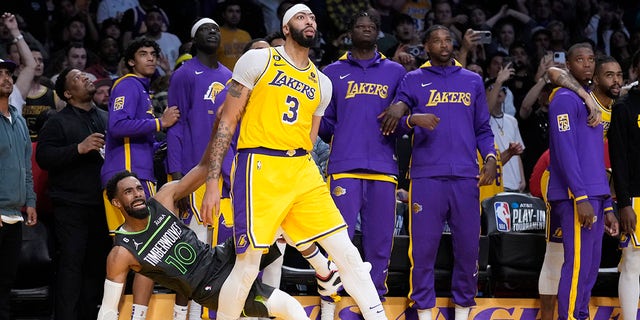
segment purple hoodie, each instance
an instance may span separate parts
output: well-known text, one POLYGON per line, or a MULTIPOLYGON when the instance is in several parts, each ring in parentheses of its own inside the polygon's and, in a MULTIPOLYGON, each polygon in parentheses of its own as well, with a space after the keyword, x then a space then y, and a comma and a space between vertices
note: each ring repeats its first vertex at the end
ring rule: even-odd
POLYGON ((106 132, 105 161, 101 171, 103 186, 116 173, 125 169, 136 173, 140 179, 156 182, 153 170, 153 161, 155 137, 155 133, 162 129, 160 121, 153 114, 153 107, 151 103, 149 89, 150 79, 138 77, 132 74, 127 74, 116 81, 112 89, 110 97, 108 127, 106 132))
POLYGON ((564 200, 569 199, 573 196, 578 202, 593 196, 604 196, 608 198, 610 191, 605 171, 603 137, 603 129, 601 124, 595 127, 587 126, 588 111, 583 101, 573 92, 564 88, 559 88, 552 96, 549 108, 550 156, 550 176, 547 196, 549 200, 564 200))
POLYGON ((319 136, 326 142, 331 142, 332 146, 327 169, 328 174, 351 172, 381 173, 393 175, 398 175, 398 166, 394 156, 395 146, 395 136, 383 136, 380 130, 381 120, 377 118, 390 104, 395 94, 396 89, 406 72, 401 65, 386 58, 378 53, 375 58, 368 60, 355 60, 349 52, 345 54, 337 61, 327 66, 323 71, 332 81, 333 89, 332 99, 324 114, 319 131, 319 136))
POLYGON ((463 68, 457 61, 452 60, 452 64, 444 67, 434 66, 428 61, 419 68, 406 74, 398 89, 394 102, 402 101, 410 107, 412 113, 431 113, 440 118, 439 124, 433 131, 420 127, 409 127, 407 121, 408 117, 403 117, 399 126, 399 131, 406 132, 414 128, 413 149, 410 172, 410 178, 444 177, 476 178, 479 173, 477 149, 485 160, 488 155, 494 155, 494 139, 489 122, 490 116, 488 110, 483 81, 479 75, 463 68))

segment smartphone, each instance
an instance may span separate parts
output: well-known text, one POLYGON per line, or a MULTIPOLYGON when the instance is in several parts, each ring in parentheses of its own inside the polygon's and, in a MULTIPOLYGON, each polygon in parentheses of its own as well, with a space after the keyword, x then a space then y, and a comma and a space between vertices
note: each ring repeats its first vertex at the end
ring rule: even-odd
POLYGON ((553 55, 553 60, 555 63, 566 64, 565 53, 563 52, 554 52, 553 55))
POLYGON ((491 31, 474 31, 475 33, 480 35, 479 43, 482 44, 490 44, 492 40, 492 36, 491 31))
POLYGON ((503 57, 502 67, 507 67, 507 65, 511 64, 510 68, 515 68, 514 61, 514 59, 512 57, 508 56, 507 57, 503 57))

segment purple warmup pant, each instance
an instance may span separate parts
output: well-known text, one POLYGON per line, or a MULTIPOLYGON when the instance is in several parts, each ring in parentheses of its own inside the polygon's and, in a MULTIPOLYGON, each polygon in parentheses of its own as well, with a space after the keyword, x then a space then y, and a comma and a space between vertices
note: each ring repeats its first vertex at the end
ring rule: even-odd
POLYGON ((348 226, 348 232, 351 239, 353 238, 358 215, 360 215, 362 236, 363 260, 370 262, 372 266, 371 275, 374 284, 380 297, 387 293, 386 278, 392 249, 395 220, 396 199, 395 195, 396 184, 387 181, 369 180, 349 178, 342 178, 337 180, 330 180, 330 188, 333 199, 348 226), (341 192, 333 192, 337 189, 341 192))
POLYGON ((604 199, 588 199, 592 206, 597 219, 590 230, 580 226, 577 210, 573 200, 551 201, 551 215, 560 220, 563 235, 564 257, 564 262, 562 266, 558 292, 558 316, 559 320, 570 319, 589 319, 589 303, 592 289, 596 280, 600 263, 602 240, 604 229, 604 199))
POLYGON ((452 178, 415 178, 411 180, 410 191, 410 212, 409 225, 410 243, 409 256, 412 262, 411 277, 411 289, 409 293, 410 305, 416 309, 427 309, 435 307, 436 297, 434 287, 434 268, 440 240, 445 222, 449 225, 452 237, 454 260, 451 289, 454 303, 464 307, 474 306, 477 286, 480 222, 479 190, 476 179, 452 178))

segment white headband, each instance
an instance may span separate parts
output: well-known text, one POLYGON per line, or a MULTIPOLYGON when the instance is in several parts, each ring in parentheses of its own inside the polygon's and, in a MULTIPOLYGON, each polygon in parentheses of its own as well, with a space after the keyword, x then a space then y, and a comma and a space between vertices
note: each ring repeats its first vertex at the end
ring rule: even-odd
POLYGON ((210 23, 214 24, 219 27, 219 25, 213 19, 209 18, 202 18, 199 20, 192 26, 191 31, 191 37, 192 39, 195 35, 199 27, 203 25, 204 24, 210 23))
POLYGON ((298 13, 307 11, 310 13, 312 13, 311 9, 307 6, 303 4, 296 4, 287 10, 283 17, 283 21, 282 26, 284 26, 298 13))

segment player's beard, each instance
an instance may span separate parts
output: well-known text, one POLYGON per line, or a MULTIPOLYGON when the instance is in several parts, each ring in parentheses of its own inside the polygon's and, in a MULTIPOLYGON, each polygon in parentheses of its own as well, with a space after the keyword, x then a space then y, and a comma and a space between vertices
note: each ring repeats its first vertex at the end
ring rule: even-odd
POLYGON ((293 28, 295 27, 290 26, 291 34, 292 37, 294 41, 295 41, 300 45, 306 48, 309 48, 313 46, 316 42, 316 36, 310 37, 306 37, 303 33, 304 28, 300 30, 293 28))
POLYGON ((130 216, 137 219, 144 219, 148 217, 150 215, 148 207, 146 206, 146 202, 145 200, 145 205, 144 207, 139 209, 135 209, 132 207, 133 203, 128 206, 125 207, 125 210, 129 216, 130 216))
MULTIPOLYGON (((609 98, 614 99, 614 100, 619 98, 620 94, 618 93, 617 95, 612 92, 612 87, 609 87, 605 92, 605 93, 609 98)), ((619 86, 618 89, 620 89, 619 86)))

